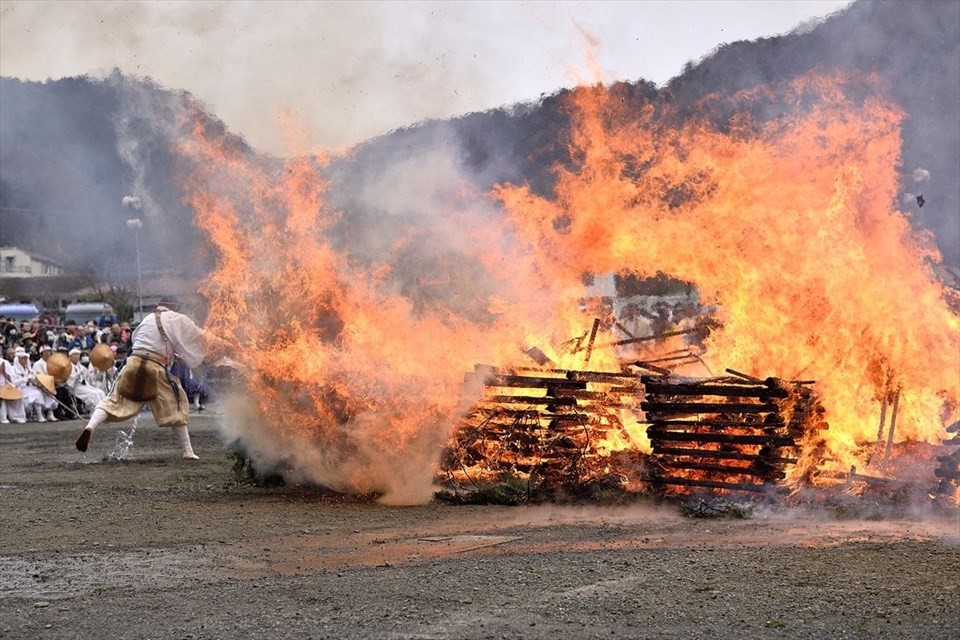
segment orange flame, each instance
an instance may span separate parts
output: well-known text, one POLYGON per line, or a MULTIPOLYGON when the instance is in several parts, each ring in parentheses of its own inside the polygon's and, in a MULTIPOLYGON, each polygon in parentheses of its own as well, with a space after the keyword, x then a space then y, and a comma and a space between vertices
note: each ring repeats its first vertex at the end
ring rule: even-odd
MULTIPOLYGON (((502 219, 494 217, 490 200, 460 184, 449 196, 441 228, 412 224, 374 231, 379 244, 372 259, 353 246, 338 245, 335 236, 360 233, 325 203, 327 185, 321 177, 326 158, 304 157, 282 162, 257 160, 207 134, 199 119, 176 148, 187 201, 197 213, 197 223, 217 249, 217 264, 201 291, 209 301, 207 329, 238 346, 234 356, 244 367, 248 416, 240 416, 246 441, 269 462, 284 462, 293 467, 285 471, 346 491, 386 493, 385 501, 422 502, 431 498, 434 472, 442 448, 460 414, 463 374, 479 361, 504 363, 529 362, 523 352, 552 326, 568 283, 550 282, 502 219), (417 255, 415 276, 399 271, 409 255, 417 255)), ((570 337, 566 325, 556 335, 570 337)))
POLYGON ((568 279, 581 272, 630 272, 648 276, 660 271, 696 285, 705 304, 714 305, 723 328, 709 339, 707 364, 796 379, 814 379, 828 411, 830 452, 841 469, 847 469, 865 444, 874 442, 882 395, 902 390, 896 438, 936 442, 944 433, 944 418, 956 414, 960 391, 960 324, 948 307, 929 263, 940 259, 928 236, 912 231, 907 216, 895 209, 902 111, 876 94, 870 82, 813 76, 776 88, 743 93, 725 102, 716 97, 699 106, 705 112, 733 109, 734 115, 714 125, 706 115, 672 126, 679 116, 667 107, 630 112, 614 93, 599 86, 579 89, 572 95, 575 118, 571 154, 577 166, 559 168, 555 199, 547 201, 524 187, 503 186, 496 191, 514 222, 536 251, 539 262, 568 279), (749 115, 764 109, 782 110, 782 115, 757 124, 749 115), (564 233, 556 233, 557 221, 563 221, 564 233))
MULTIPOLYGON (((830 452, 843 470, 874 440, 881 395, 901 389, 897 439, 936 440, 960 399, 960 326, 945 304, 929 263, 939 259, 928 238, 911 230, 906 215, 894 209, 901 112, 864 82, 815 77, 700 105, 706 115, 688 119, 662 103, 630 111, 614 92, 597 86, 573 92, 572 167, 559 168, 555 199, 538 198, 528 187, 499 186, 492 201, 463 183, 431 197, 442 202, 442 216, 418 219, 414 213, 433 204, 410 199, 410 218, 373 220, 377 247, 359 250, 353 243, 362 225, 326 204, 325 157, 309 156, 283 161, 253 159, 194 126, 177 147, 187 201, 217 252, 217 265, 202 289, 211 304, 206 328, 238 345, 235 355, 245 369, 248 407, 245 436, 266 459, 289 463, 288 471, 342 490, 385 493, 388 502, 428 501, 437 458, 460 415, 463 374, 480 362, 506 367, 531 363, 524 351, 537 346, 560 367, 583 368, 583 356, 558 347, 590 325, 577 308, 584 273, 665 273, 694 284, 724 327, 710 336, 706 360, 717 370, 729 367, 764 375, 814 379, 828 411, 830 452), (775 110, 783 114, 757 123, 749 114, 775 110), (722 110, 733 113, 714 125, 706 114, 722 110)), ((613 349, 596 349, 589 368, 619 370, 613 349)), ((633 427, 630 440, 647 447, 643 434, 633 427)))

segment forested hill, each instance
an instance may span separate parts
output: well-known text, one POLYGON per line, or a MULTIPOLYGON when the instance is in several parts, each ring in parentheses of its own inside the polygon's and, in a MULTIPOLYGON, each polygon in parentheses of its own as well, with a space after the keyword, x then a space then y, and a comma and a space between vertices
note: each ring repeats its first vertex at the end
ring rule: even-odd
MULTIPOLYGON (((61 260, 67 265, 107 275, 132 263, 133 244, 124 220, 138 215, 145 219, 151 240, 144 247, 144 269, 202 272, 209 257, 197 249, 197 233, 172 176, 171 142, 183 112, 197 108, 191 95, 116 72, 104 78, 70 78, 39 83, 0 78, 0 244, 21 246, 61 260), (120 204, 124 195, 139 195, 145 207, 140 213, 120 204)), ((692 104, 709 93, 728 93, 777 80, 785 80, 811 70, 877 73, 905 111, 902 192, 915 190, 910 173, 919 166, 929 171, 930 178, 920 187, 928 204, 912 212, 915 225, 933 230, 948 264, 960 263, 960 3, 949 0, 921 2, 859 2, 824 21, 785 36, 725 45, 701 61, 694 61, 662 90, 641 80, 616 86, 626 101, 637 104, 668 95, 673 102, 692 104)), ((562 93, 448 120, 418 123, 361 144, 330 167, 333 201, 359 229, 364 220, 418 206, 411 198, 427 200, 452 188, 449 177, 468 180, 480 190, 500 182, 529 183, 536 192, 549 193, 553 182, 552 165, 567 160, 566 122, 562 93), (384 199, 382 193, 401 186, 417 196, 384 199)), ((212 114, 206 114, 208 129, 228 137, 248 154, 255 153, 212 114)))

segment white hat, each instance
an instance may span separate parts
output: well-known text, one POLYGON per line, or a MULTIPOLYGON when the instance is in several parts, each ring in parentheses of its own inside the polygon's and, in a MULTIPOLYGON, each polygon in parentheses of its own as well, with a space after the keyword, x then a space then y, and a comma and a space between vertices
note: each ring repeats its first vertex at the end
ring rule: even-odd
POLYGON ((78 354, 82 353, 80 349, 76 347, 70 350, 69 349, 68 355, 73 355, 74 353, 78 354))
POLYGON ((16 358, 25 357, 29 357, 29 355, 26 351, 22 350, 16 352, 15 356, 16 358))
POLYGON ((52 348, 48 345, 44 344, 46 345, 41 346, 39 351, 41 353, 45 351, 52 351, 52 348))

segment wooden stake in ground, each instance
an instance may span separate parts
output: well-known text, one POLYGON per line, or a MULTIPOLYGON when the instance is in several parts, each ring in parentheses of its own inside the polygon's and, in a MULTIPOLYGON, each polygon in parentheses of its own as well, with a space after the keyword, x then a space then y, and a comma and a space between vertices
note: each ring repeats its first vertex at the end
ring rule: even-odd
POLYGON ((886 472, 888 467, 891 453, 897 417, 900 391, 898 387, 894 395, 892 403, 890 423, 883 464, 883 471, 886 472))

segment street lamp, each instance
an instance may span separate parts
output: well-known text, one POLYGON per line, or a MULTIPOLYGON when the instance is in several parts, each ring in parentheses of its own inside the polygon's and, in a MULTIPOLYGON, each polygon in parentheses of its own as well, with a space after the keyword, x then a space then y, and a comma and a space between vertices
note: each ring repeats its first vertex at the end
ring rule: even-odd
POLYGON ((138 313, 139 311, 138 321, 142 321, 143 317, 142 290, 142 284, 140 246, 139 240, 140 232, 143 226, 142 220, 138 218, 133 218, 126 221, 127 227, 135 232, 136 244, 137 266, 138 302, 138 313))

